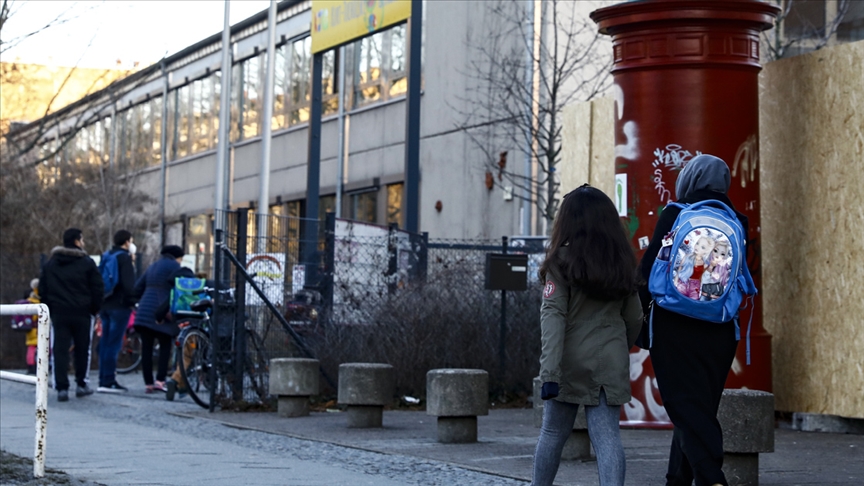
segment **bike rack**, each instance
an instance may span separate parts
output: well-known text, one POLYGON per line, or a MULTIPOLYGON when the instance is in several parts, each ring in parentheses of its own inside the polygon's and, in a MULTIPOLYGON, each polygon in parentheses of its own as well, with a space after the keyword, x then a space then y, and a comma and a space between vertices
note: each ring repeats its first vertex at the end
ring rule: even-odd
MULTIPOLYGON (((279 311, 273 303, 269 299, 231 251, 223 241, 218 247, 227 257, 236 268, 238 272, 250 285, 281 324, 284 330, 291 336, 305 356, 311 359, 317 359, 308 347, 302 337, 294 331, 283 315, 279 311)), ((322 367, 318 366, 323 377, 332 388, 336 389, 337 385, 327 374, 322 367)))

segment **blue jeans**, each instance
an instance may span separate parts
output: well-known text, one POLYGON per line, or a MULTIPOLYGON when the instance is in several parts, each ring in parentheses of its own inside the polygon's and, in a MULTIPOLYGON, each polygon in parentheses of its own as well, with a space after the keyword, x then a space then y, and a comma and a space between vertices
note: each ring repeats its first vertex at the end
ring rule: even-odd
MULTIPOLYGON (((605 391, 601 389, 598 406, 585 406, 589 436, 596 454, 601 486, 623 486, 625 475, 625 457, 619 429, 620 406, 607 406, 605 391)), ((579 405, 553 400, 545 401, 542 429, 535 451, 532 486, 552 486, 559 467, 563 448, 573 428, 579 405)))
POLYGON ((127 327, 131 313, 131 308, 118 309, 104 310, 100 313, 102 324, 102 334, 99 345, 99 386, 109 386, 115 382, 116 378, 117 359, 122 345, 123 337, 127 327))

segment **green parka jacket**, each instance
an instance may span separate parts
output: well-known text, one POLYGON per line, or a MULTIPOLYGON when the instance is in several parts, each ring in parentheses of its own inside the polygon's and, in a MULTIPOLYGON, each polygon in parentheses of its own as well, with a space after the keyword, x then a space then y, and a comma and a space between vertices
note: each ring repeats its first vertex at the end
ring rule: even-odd
POLYGON ((561 390, 556 400, 590 406, 598 405, 601 386, 605 391, 608 405, 624 405, 630 401, 629 350, 633 345, 641 329, 642 319, 642 309, 637 294, 619 301, 602 301, 590 299, 580 290, 567 286, 554 269, 547 274, 541 310, 542 351, 540 361, 540 378, 542 382, 557 382, 561 390))

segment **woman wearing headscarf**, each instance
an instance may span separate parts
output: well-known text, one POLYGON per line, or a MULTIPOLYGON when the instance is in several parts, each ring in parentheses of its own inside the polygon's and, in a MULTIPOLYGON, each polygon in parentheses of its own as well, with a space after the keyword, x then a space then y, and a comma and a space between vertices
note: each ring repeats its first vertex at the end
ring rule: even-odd
MULTIPOLYGON (((655 374, 663 403, 674 427, 667 474, 666 486, 690 486, 695 478, 696 486, 729 485, 721 469, 723 462, 722 431, 716 417, 725 382, 736 352, 737 345, 735 325, 732 320, 719 324, 695 319, 655 306, 653 310, 653 337, 650 353, 655 374)), ((717 200, 735 209, 727 195, 731 179, 729 168, 722 159, 706 154, 694 157, 679 174, 676 184, 676 197, 678 203, 691 204, 705 200, 717 200)), ((661 213, 651 241, 639 266, 645 282, 649 280, 652 268, 665 236, 672 231, 674 222, 682 209, 667 206, 661 213)), ((652 299, 647 284, 638 289, 644 311, 648 316, 652 299)), ((747 218, 736 210, 737 216, 747 235, 748 225, 747 218)))

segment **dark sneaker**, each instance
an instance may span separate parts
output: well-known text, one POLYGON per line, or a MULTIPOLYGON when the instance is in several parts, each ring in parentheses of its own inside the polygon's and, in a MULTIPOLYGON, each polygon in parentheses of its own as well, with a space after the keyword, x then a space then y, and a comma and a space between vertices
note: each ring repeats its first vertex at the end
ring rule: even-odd
POLYGON ((58 402, 65 402, 69 400, 68 390, 59 390, 58 393, 58 402))
POLYGON ((97 389, 98 392, 103 393, 123 393, 128 392, 128 388, 121 385, 115 381, 115 382, 111 384, 106 386, 100 385, 97 389))
POLYGON ((91 395, 95 392, 92 388, 88 388, 90 387, 86 385, 84 387, 78 386, 76 388, 76 397, 80 398, 86 396, 91 395))

